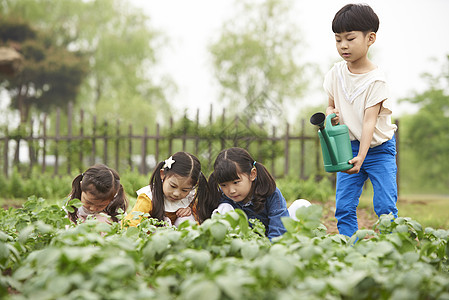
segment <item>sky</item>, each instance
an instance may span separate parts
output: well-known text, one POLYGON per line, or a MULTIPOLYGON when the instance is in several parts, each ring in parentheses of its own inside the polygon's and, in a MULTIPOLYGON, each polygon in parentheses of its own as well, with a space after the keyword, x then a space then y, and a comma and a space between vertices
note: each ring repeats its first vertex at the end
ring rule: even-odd
MULTIPOLYGON (((446 55, 449 55, 449 41, 447 37, 449 4, 449 0, 365 0, 379 16, 380 24, 375 44, 370 48, 371 58, 386 74, 393 102, 393 117, 409 112, 413 113, 416 109, 405 103, 398 103, 398 99, 409 97, 414 93, 425 90, 428 86, 420 75, 424 73, 440 74, 446 55)), ((203 118, 208 115, 210 102, 216 106, 218 95, 218 88, 213 78, 213 71, 207 47, 215 37, 219 35, 222 24, 234 16, 234 0, 166 0, 162 1, 150 0, 130 0, 133 5, 140 7, 150 18, 151 27, 161 31, 167 36, 169 43, 162 54, 159 68, 160 72, 169 74, 178 86, 178 92, 170 98, 171 103, 180 111, 186 109, 189 115, 195 115, 198 107, 203 118)), ((303 59, 310 63, 316 64, 324 74, 333 63, 341 59, 336 51, 334 34, 331 30, 331 22, 336 12, 346 4, 358 2, 335 0, 323 0, 309 1, 295 0, 291 11, 298 17, 294 19, 301 30, 304 46, 303 59)), ((304 105, 319 103, 327 104, 327 97, 322 89, 322 78, 314 78, 303 102, 294 105, 298 110, 304 105)))

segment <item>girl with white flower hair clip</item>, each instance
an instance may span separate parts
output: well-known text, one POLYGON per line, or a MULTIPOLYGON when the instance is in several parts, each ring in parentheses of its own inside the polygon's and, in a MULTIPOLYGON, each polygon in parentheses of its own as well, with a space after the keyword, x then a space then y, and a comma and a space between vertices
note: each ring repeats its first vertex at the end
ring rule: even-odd
POLYGON ((170 223, 169 224, 177 226, 185 221, 202 223, 206 218, 210 217, 210 213, 204 205, 199 205, 199 203, 205 203, 209 195, 207 180, 201 170, 201 164, 197 157, 187 152, 177 152, 165 160, 158 163, 153 172, 148 186, 143 187, 137 191, 138 197, 136 203, 131 212, 127 215, 125 219, 129 226, 137 226, 143 218, 132 213, 136 211, 147 213, 153 218, 170 223))

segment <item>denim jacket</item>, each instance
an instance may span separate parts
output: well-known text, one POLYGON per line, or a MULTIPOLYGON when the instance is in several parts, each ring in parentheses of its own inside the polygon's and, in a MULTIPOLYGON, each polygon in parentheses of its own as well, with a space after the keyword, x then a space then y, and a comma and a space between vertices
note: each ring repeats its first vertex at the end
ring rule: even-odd
POLYGON ((286 230, 281 221, 281 217, 289 216, 286 201, 281 192, 277 187, 275 192, 266 199, 265 206, 259 213, 254 212, 254 204, 250 201, 244 205, 242 202, 235 202, 224 195, 222 197, 220 201, 222 203, 228 203, 232 205, 236 209, 240 209, 244 211, 249 219, 258 219, 264 224, 266 229, 265 234, 270 240, 274 237, 279 236, 286 232, 286 230))

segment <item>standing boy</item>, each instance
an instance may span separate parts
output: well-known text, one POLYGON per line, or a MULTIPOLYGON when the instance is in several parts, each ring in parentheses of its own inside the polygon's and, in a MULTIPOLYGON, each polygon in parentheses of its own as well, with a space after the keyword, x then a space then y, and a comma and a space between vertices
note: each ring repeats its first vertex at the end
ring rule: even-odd
POLYGON ((358 229, 357 216, 356 211, 364 183, 369 178, 372 183, 374 191, 373 203, 375 212, 378 216, 391 213, 397 217, 396 150, 396 143, 394 134, 398 127, 391 123, 391 106, 384 74, 367 56, 369 48, 375 41, 379 23, 378 17, 370 6, 362 4, 348 4, 337 12, 332 23, 332 29, 335 34, 337 51, 344 61, 336 63, 330 71, 326 74, 323 86, 329 97, 329 101, 326 114, 336 113, 337 117, 332 119, 332 124, 342 123, 348 125, 354 158, 349 161, 354 167, 346 171, 337 173, 336 200, 336 211, 337 225, 340 233, 351 237, 358 229))

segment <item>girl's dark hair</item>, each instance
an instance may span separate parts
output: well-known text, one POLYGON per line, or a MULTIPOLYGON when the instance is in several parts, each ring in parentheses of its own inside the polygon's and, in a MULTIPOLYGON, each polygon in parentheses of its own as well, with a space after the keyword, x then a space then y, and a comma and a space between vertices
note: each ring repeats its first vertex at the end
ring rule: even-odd
POLYGON ((334 33, 338 33, 354 31, 361 31, 365 33, 372 32, 377 32, 379 25, 379 19, 378 17, 371 7, 365 4, 347 4, 337 12, 333 20, 332 25, 332 30, 334 33))
POLYGON ((173 162, 170 167, 164 167, 165 161, 161 161, 155 168, 151 177, 150 183, 153 199, 152 198, 153 205, 151 215, 152 218, 156 218, 160 220, 164 220, 164 202, 163 183, 160 174, 160 170, 164 169, 165 179, 175 174, 182 177, 186 177, 190 178, 192 186, 197 186, 197 190, 195 196, 196 205, 195 206, 200 223, 211 216, 212 210, 209 212, 209 208, 206 202, 209 200, 209 190, 207 180, 201 170, 201 164, 197 157, 187 152, 178 152, 172 155, 173 162))
MULTIPOLYGON (((114 170, 102 164, 96 164, 88 169, 83 173, 74 178, 72 182, 72 190, 70 196, 70 200, 75 199, 81 199, 81 192, 88 192, 93 195, 96 200, 105 201, 103 200, 112 199, 104 211, 107 215, 111 216, 111 219, 115 222, 119 221, 116 216, 119 214, 118 210, 121 209, 126 212, 128 205, 128 201, 122 185, 121 186, 119 174, 114 170)), ((72 206, 74 213, 67 212, 71 221, 76 222, 77 218, 77 208, 72 206)))
POLYGON ((251 200, 254 206, 254 210, 257 212, 261 211, 265 206, 266 198, 275 192, 276 188, 275 180, 265 167, 260 163, 256 162, 246 150, 238 147, 233 147, 220 152, 217 157, 214 164, 214 170, 209 178, 209 186, 213 198, 217 204, 222 195, 219 185, 224 182, 233 181, 239 179, 239 172, 250 176, 252 168, 255 167, 257 171, 257 176, 252 185, 252 198, 251 200))

